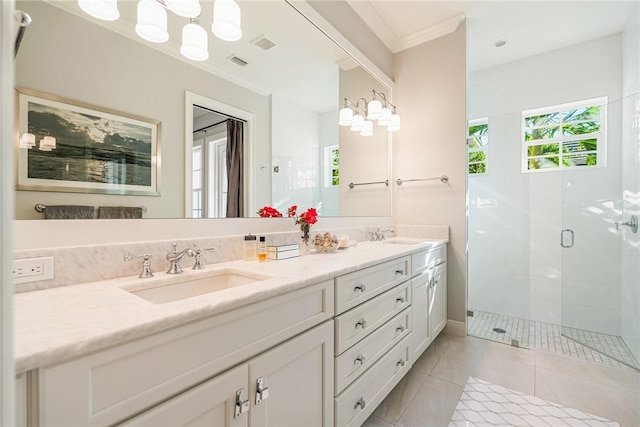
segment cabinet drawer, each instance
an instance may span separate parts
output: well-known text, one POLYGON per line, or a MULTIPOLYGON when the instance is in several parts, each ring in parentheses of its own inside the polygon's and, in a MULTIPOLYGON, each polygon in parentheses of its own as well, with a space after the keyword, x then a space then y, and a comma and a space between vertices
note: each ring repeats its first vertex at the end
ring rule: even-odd
POLYGON ((410 282, 406 282, 347 312, 335 318, 336 338, 336 357, 362 339, 369 335, 386 322, 411 304, 410 297, 411 291, 410 286, 410 282))
POLYGON ((410 256, 400 258, 360 270, 335 278, 336 315, 352 308, 362 303, 404 281, 410 278, 410 256))
POLYGON ((402 312, 379 328, 379 329, 346 351, 335 360, 336 386, 336 396, 355 379, 368 369, 372 365, 393 346, 411 332, 411 314, 412 308, 407 308, 402 312))
POLYGON ((333 285, 331 280, 296 291, 161 333, 88 356, 55 366, 40 369, 40 421, 42 425, 86 426, 111 425, 145 409, 251 357, 332 317, 333 285))
POLYGON ((366 372, 338 396, 335 400, 336 425, 341 427, 354 426, 360 426, 369 416, 387 395, 397 384, 410 368, 413 362, 410 358, 410 346, 411 332, 377 362, 366 372))
POLYGON ((435 248, 415 253, 411 256, 412 276, 413 277, 417 275, 429 268, 431 268, 446 261, 447 244, 443 244, 435 248))

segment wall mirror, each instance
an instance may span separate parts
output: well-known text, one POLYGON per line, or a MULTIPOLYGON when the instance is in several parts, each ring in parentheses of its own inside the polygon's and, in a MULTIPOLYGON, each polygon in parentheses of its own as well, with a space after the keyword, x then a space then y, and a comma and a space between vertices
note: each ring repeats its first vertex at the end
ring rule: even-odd
MULTIPOLYGON (((211 109, 234 117, 233 111, 245 112, 252 125, 244 127, 248 142, 245 147, 243 181, 245 208, 240 216, 251 217, 263 206, 274 206, 285 212, 289 205, 318 208, 321 216, 389 216, 391 187, 383 184, 350 188, 349 183, 384 181, 391 177, 388 132, 382 127, 374 129, 374 135, 366 138, 337 125, 342 99, 370 98, 372 89, 389 95, 390 89, 362 67, 291 5, 284 1, 239 1, 242 15, 242 40, 232 42, 219 40, 211 32, 213 1, 201 0, 202 9, 200 25, 207 30, 210 58, 202 63, 185 59, 180 55, 181 28, 190 21, 168 12, 169 42, 158 44, 148 43, 136 36, 136 1, 119 1, 120 19, 113 22, 100 21, 86 15, 74 1, 16 1, 16 8, 27 12, 34 20, 24 36, 16 61, 16 86, 109 111, 146 118, 160 123, 157 156, 157 190, 160 195, 98 194, 90 190, 82 192, 50 191, 46 188, 16 191, 16 219, 44 219, 44 214, 33 209, 37 205, 145 206, 144 218, 222 217, 221 209, 211 209, 204 215, 194 208, 194 192, 202 187, 194 186, 194 150, 201 135, 194 135, 202 118, 193 107, 209 107, 194 103, 190 93, 200 100, 212 100, 217 106, 228 106, 233 113, 211 109)), ((26 130, 17 117, 16 140, 26 130)), ((208 200, 220 200, 219 193, 210 192, 208 200)), ((225 185, 213 185, 220 191, 225 185)), ((58 147, 65 142, 58 138, 58 147)))

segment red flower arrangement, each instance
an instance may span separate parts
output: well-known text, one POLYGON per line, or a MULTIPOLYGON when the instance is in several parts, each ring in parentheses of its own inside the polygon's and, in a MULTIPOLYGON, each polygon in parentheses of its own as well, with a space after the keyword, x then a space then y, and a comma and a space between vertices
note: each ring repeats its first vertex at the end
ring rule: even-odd
MULTIPOLYGON (((298 216, 297 214, 297 205, 292 205, 287 210, 287 216, 295 219, 295 225, 299 225, 302 233, 301 239, 307 244, 309 239, 310 226, 317 222, 318 218, 317 210, 314 208, 309 208, 298 216)), ((259 217, 283 217, 282 213, 276 209, 268 206, 265 206, 257 211, 259 217)))

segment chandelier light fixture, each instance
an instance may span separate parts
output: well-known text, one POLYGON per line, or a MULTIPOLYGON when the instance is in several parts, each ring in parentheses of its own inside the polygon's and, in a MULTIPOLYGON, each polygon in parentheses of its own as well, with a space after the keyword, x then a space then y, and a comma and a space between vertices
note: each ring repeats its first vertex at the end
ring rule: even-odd
MULTIPOLYGON (((163 43, 169 41, 169 35, 167 27, 167 10, 181 17, 188 18, 190 22, 182 28, 182 41, 180 51, 185 58, 195 61, 206 61, 209 57, 207 32, 199 23, 201 12, 200 0, 139 0, 137 7, 137 21, 135 31, 138 36, 147 41, 155 43, 163 43)), ((226 41, 237 41, 242 37, 241 22, 241 10, 235 0, 215 0, 213 16, 212 32, 220 39, 226 41)), ((86 13, 95 18, 108 21, 116 21, 120 15, 116 0, 78 0, 79 7, 86 13)))
POLYGON ((401 129, 401 120, 396 111, 396 106, 387 101, 386 96, 382 93, 372 90, 372 96, 370 102, 364 98, 360 98, 354 103, 347 98, 344 98, 344 106, 340 111, 338 124, 341 126, 350 126, 350 131, 359 132, 361 136, 369 136, 373 135, 373 124, 376 120, 378 125, 385 127, 392 133, 401 129))

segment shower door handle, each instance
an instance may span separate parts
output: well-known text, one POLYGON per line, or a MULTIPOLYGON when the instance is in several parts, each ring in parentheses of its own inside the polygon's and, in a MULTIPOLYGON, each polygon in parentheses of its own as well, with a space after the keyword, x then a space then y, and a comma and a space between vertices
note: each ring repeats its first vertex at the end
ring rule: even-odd
POLYGON ((569 229, 565 229, 561 231, 561 239, 560 244, 561 242, 561 247, 566 248, 570 248, 574 246, 574 234, 573 230, 569 229), (568 234, 570 237, 570 242, 569 244, 565 244, 565 234, 568 234))

